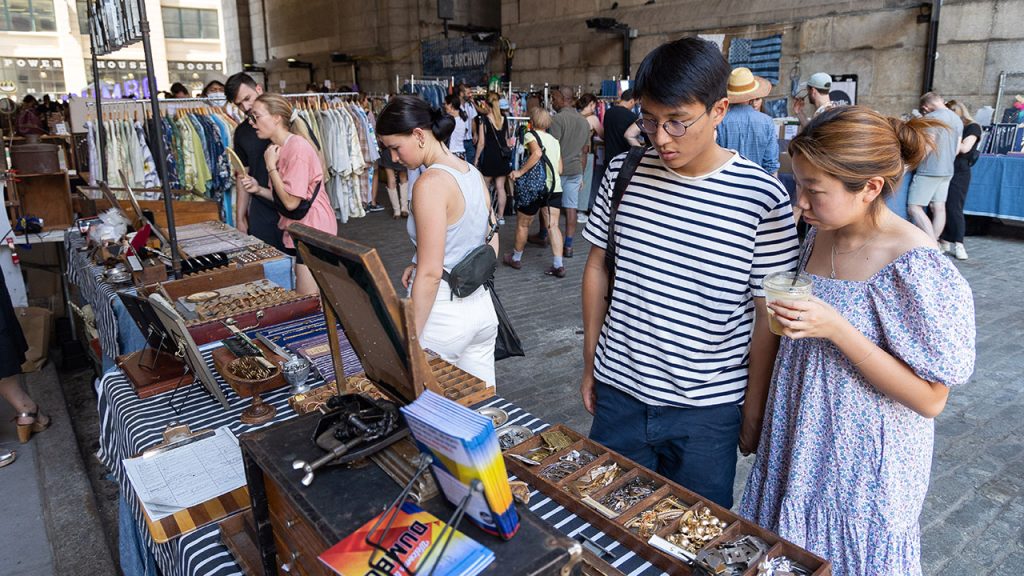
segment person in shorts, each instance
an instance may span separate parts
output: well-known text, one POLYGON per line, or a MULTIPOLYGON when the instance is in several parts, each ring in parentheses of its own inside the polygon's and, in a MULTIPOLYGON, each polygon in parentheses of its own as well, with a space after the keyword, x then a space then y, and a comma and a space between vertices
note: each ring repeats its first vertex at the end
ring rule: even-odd
POLYGON ((517 205, 517 223, 515 243, 513 252, 504 254, 503 263, 515 269, 521 269, 521 262, 531 224, 535 215, 543 209, 547 216, 546 221, 553 258, 552 266, 545 271, 547 275, 563 278, 566 274, 563 262, 563 246, 558 225, 560 209, 562 208, 563 191, 559 175, 563 169, 559 142, 547 132, 552 122, 551 115, 541 106, 531 110, 530 117, 533 131, 525 134, 524 143, 531 154, 521 168, 510 173, 513 182, 528 172, 545 157, 557 173, 547 172, 547 188, 554 191, 545 201, 525 206, 517 205), (535 132, 540 142, 534 136, 535 132))
POLYGON ((909 188, 907 213, 912 222, 937 241, 945 226, 946 217, 945 206, 949 185, 954 174, 954 162, 957 155, 963 131, 963 122, 956 114, 947 108, 942 97, 932 91, 923 95, 920 100, 920 110, 926 117, 940 120, 946 126, 930 129, 928 132, 934 143, 934 147, 918 167, 909 188), (924 212, 927 206, 931 213, 931 218, 924 212))

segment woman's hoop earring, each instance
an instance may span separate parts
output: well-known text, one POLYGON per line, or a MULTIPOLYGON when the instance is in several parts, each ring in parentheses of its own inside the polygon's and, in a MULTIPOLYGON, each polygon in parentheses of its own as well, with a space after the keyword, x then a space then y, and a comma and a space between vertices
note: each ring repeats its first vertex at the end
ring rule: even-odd
POLYGON ((421 149, 425 147, 425 143, 421 140, 419 142, 419 148, 421 148, 421 149))

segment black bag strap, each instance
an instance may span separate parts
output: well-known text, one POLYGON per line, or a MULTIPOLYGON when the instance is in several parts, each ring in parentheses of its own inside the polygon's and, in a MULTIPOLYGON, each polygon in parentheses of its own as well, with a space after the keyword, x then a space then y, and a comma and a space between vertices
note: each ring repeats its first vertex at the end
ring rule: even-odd
POLYGON ((606 301, 610 302, 613 287, 616 264, 617 244, 616 240, 615 227, 618 209, 630 181, 647 150, 645 147, 635 146, 630 148, 616 176, 609 211, 609 219, 605 256, 604 255, 607 277, 608 275, 608 291, 606 295, 606 301))
POLYGON ((305 213, 298 218, 294 217, 301 208, 306 207, 306 213, 311 208, 321 189, 322 181, 318 181, 316 184, 313 195, 307 200, 302 200, 297 208, 293 210, 288 210, 275 192, 273 198, 274 205, 279 213, 287 218, 294 220, 301 220, 305 215, 305 213))

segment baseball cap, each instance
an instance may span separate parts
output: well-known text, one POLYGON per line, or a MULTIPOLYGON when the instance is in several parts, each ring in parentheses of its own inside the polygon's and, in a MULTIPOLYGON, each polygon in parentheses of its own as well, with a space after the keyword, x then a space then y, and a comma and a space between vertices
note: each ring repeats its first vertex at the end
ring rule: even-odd
POLYGON ((812 75, 806 83, 806 85, 822 90, 829 89, 831 88, 832 78, 830 74, 822 72, 819 72, 812 75))

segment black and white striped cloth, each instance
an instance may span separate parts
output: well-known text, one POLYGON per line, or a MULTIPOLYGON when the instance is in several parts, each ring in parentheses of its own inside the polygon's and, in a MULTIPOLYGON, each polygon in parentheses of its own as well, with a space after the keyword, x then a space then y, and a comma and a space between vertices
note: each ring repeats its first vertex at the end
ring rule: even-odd
POLYGON ((86 245, 86 239, 77 231, 67 231, 65 237, 65 249, 67 253, 67 279, 77 287, 82 297, 92 308, 102 351, 104 355, 112 359, 121 354, 118 338, 118 326, 112 302, 118 298, 117 293, 120 287, 135 292, 128 284, 115 286, 103 280, 104 267, 94 265, 89 258, 87 253, 77 249, 86 245))
MULTIPOLYGON (((624 194, 616 219, 617 258, 614 291, 598 344, 594 371, 595 379, 618 388, 650 405, 709 406, 742 402, 746 386, 749 345, 754 315, 753 297, 763 297, 762 280, 770 272, 794 269, 798 256, 798 242, 788 194, 779 181, 737 154, 713 173, 690 179, 669 170, 652 148, 642 160, 624 194)), ((583 235, 597 248, 607 247, 610 201, 615 179, 626 155, 622 154, 611 161, 583 235)))
MULTIPOLYGON (((237 435, 297 417, 287 403, 288 394, 286 388, 263 396, 263 400, 278 409, 274 421, 260 426, 247 426, 239 422, 239 414, 251 401, 239 397, 217 377, 231 406, 227 412, 205 392, 194 388, 186 402, 181 402, 188 391, 178 390, 174 403, 182 406, 180 414, 176 414, 170 403, 171 392, 142 400, 137 397, 121 371, 115 368, 96 381, 101 425, 99 458, 113 473, 135 520, 135 528, 154 555, 158 566, 164 576, 241 576, 242 572, 231 554, 221 541, 219 527, 214 523, 162 544, 154 543, 145 525, 140 505, 131 488, 121 462, 160 441, 163 428, 172 420, 187 423, 192 430, 213 429, 226 425, 237 435)), ((551 499, 534 490, 531 494, 530 509, 565 535, 579 539, 585 538, 606 549, 615 557, 606 560, 628 576, 656 576, 664 573, 551 499)), ((509 423, 523 425, 536 432, 546 429, 549 425, 505 399, 495 397, 477 407, 495 406, 509 413, 509 423)), ((343 352, 347 375, 362 370, 350 349, 343 352)), ((319 386, 323 381, 314 373, 308 382, 319 386)), ((211 348, 203 352, 212 371, 211 348)))

